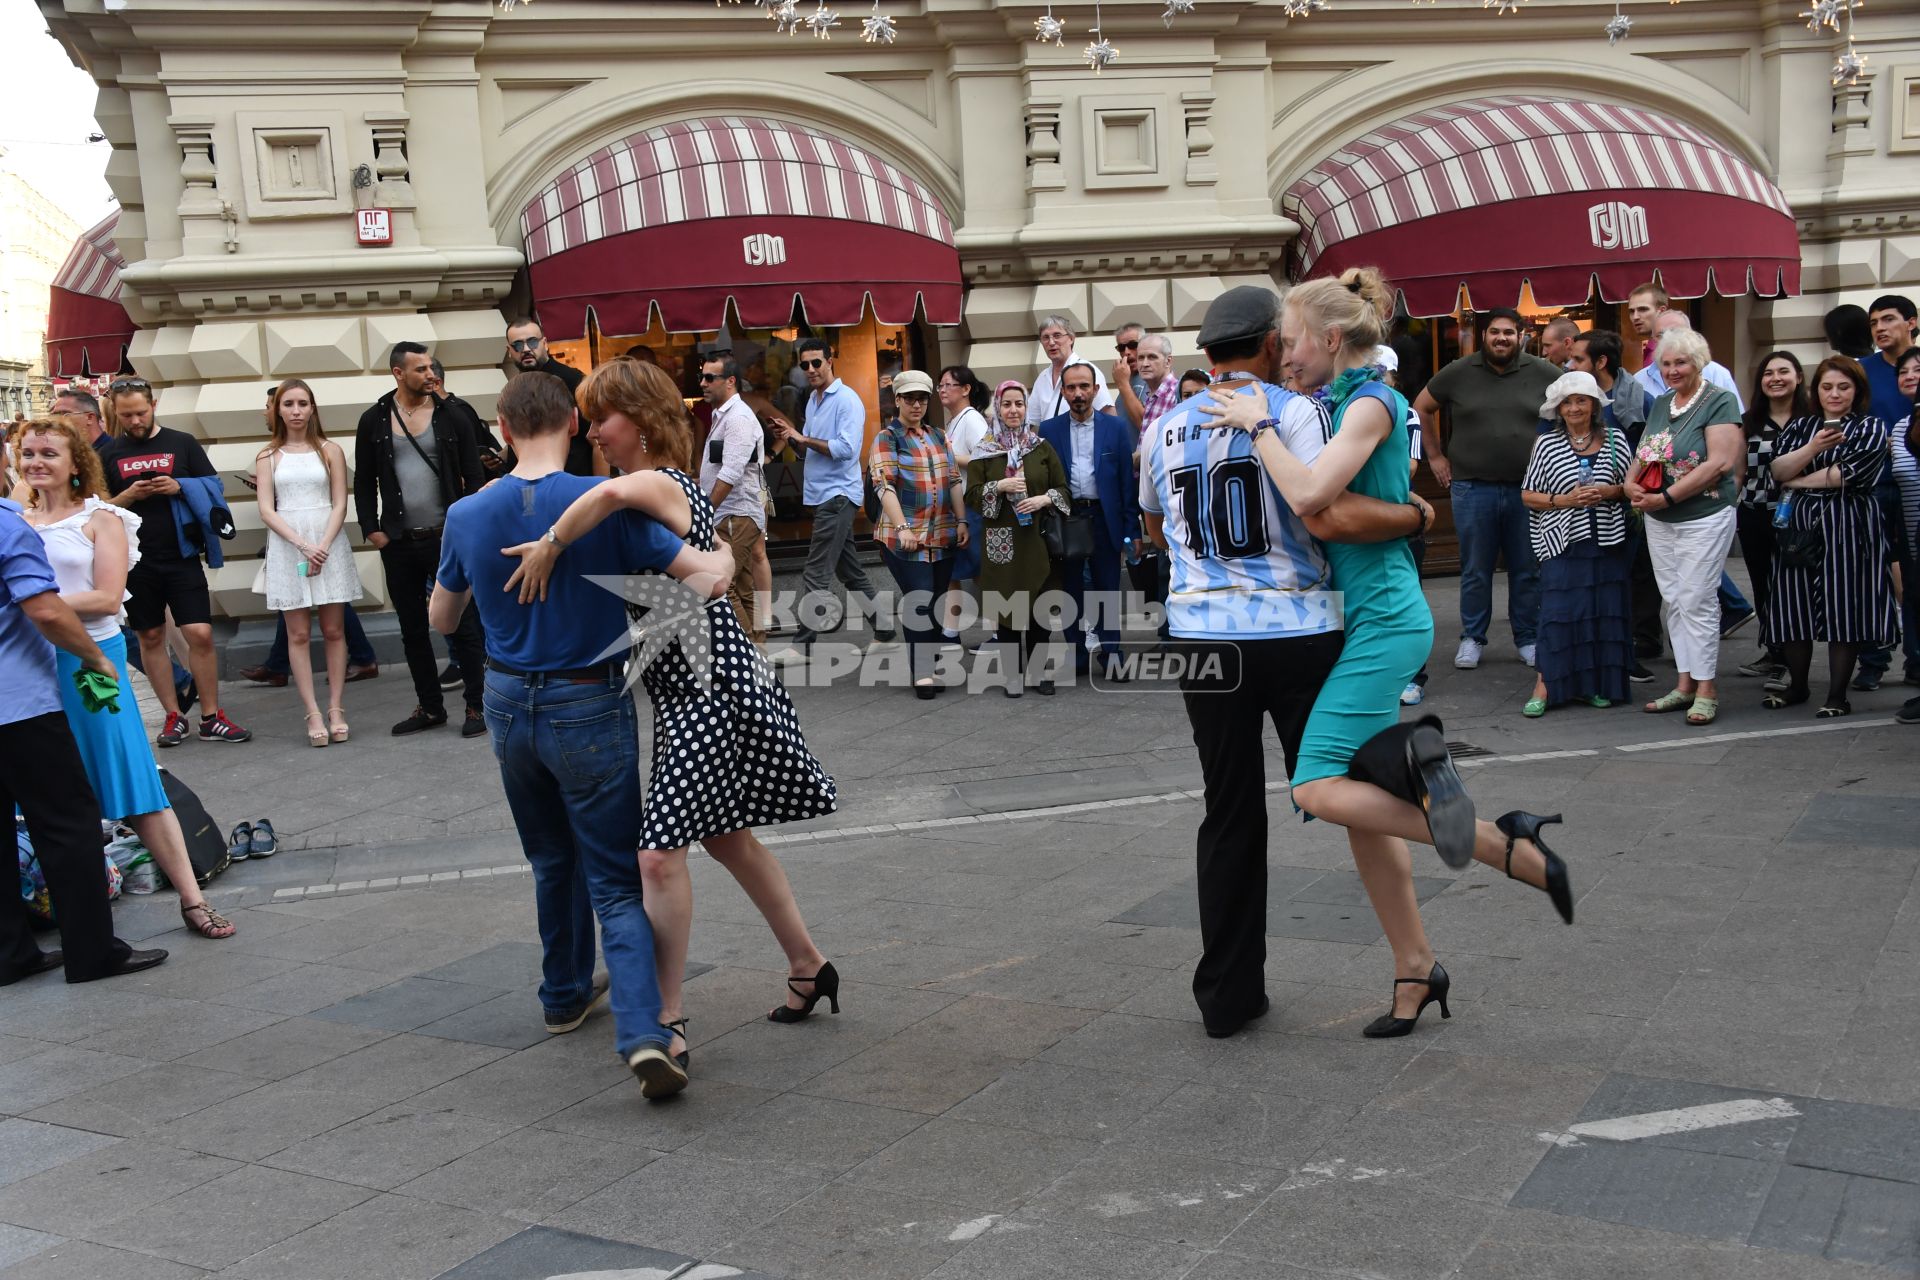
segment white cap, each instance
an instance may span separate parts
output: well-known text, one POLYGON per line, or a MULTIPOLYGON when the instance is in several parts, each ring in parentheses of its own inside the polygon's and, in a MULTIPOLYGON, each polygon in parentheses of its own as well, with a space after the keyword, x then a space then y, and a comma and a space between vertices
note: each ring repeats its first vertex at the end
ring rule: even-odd
POLYGON ((1370 358, 1370 363, 1381 367, 1388 372, 1398 373, 1398 358, 1396 352, 1388 345, 1379 345, 1374 349, 1370 358))

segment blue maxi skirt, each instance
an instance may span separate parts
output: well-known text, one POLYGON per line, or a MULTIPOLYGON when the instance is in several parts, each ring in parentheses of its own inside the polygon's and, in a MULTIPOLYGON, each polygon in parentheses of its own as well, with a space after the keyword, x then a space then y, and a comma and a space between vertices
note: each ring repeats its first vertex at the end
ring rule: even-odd
POLYGON ((1630 559, 1625 544, 1606 548, 1589 538, 1571 542, 1566 551, 1540 564, 1541 601, 1536 659, 1538 673, 1546 686, 1549 706, 1598 695, 1618 704, 1630 697, 1629 674, 1632 664, 1630 559))
POLYGON ((119 633, 97 642, 120 675, 119 713, 87 712, 72 679, 81 666, 80 659, 57 649, 58 680, 63 706, 102 816, 116 820, 170 808, 129 678, 125 638, 119 633))

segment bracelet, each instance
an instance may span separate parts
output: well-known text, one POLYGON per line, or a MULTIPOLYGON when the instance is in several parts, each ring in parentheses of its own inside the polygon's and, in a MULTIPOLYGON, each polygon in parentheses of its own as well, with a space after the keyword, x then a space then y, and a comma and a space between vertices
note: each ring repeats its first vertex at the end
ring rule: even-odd
POLYGON ((1557 508, 1557 494, 1549 494, 1549 504, 1550 508, 1557 508))
POLYGON ((1414 510, 1416 514, 1416 523, 1415 536, 1422 535, 1427 529, 1428 513, 1429 509, 1425 508, 1409 499, 1404 505, 1414 510))
POLYGON ((1662 492, 1665 499, 1666 507, 1671 508, 1675 506, 1676 502, 1670 490, 1662 492))

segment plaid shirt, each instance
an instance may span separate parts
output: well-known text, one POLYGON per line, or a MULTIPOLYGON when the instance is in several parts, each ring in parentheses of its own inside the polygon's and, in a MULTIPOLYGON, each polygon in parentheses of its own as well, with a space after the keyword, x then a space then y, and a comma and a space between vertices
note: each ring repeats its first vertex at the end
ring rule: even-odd
POLYGON ((944 558, 956 543, 956 524, 950 490, 964 479, 942 430, 926 425, 910 430, 895 421, 878 435, 870 464, 876 490, 894 492, 906 523, 920 538, 918 549, 906 552, 899 547, 900 526, 883 513, 874 534, 883 545, 907 559, 930 561, 944 558))
POLYGON ((1152 427, 1157 420, 1177 404, 1180 378, 1170 371, 1160 384, 1143 403, 1142 430, 1152 427))

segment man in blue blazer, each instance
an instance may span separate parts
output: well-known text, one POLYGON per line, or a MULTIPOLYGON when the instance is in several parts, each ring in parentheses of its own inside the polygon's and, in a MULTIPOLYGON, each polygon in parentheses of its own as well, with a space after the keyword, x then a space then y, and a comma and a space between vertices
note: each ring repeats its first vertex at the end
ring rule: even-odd
MULTIPOLYGON (((1119 663, 1120 563, 1139 536, 1138 500, 1132 465, 1133 433, 1123 419, 1093 409, 1097 386, 1094 367, 1083 359, 1067 364, 1061 372, 1061 390, 1070 411, 1040 423, 1039 434, 1053 446, 1068 473, 1074 514, 1091 520, 1095 551, 1091 560, 1071 560, 1062 565, 1063 584, 1075 605, 1076 619, 1087 618, 1084 583, 1090 572, 1096 603, 1092 619, 1109 678, 1126 678, 1119 663)), ((1078 641, 1075 627, 1075 671, 1085 673, 1090 666, 1088 652, 1078 641)))

